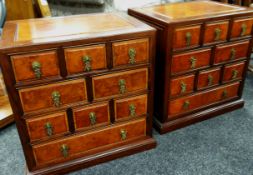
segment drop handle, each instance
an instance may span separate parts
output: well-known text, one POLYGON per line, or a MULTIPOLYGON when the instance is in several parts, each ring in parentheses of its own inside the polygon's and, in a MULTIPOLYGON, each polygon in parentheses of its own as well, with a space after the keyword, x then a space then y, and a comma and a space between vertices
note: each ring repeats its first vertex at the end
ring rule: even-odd
POLYGON ((126 81, 124 79, 120 79, 118 83, 119 84, 119 88, 120 94, 122 94, 126 93, 126 81))
POLYGON ((234 60, 236 55, 236 49, 234 48, 231 49, 230 58, 232 60, 234 60))
POLYGON ((192 67, 192 69, 196 67, 197 60, 196 57, 192 56, 190 59, 191 69, 192 67))
POLYGON ((216 28, 215 31, 215 36, 214 40, 216 41, 220 40, 220 38, 222 31, 220 28, 216 28))
POLYGON ((247 28, 247 26, 244 22, 241 26, 241 31, 240 36, 244 36, 246 34, 247 28))
POLYGON ((211 86, 213 83, 213 76, 212 75, 208 75, 208 86, 211 86))
POLYGON ((121 140, 126 140, 127 138, 127 131, 123 129, 121 129, 120 132, 121 140))
POLYGON ((86 55, 87 56, 82 57, 82 59, 84 66, 84 71, 88 71, 87 72, 92 70, 91 61, 91 57, 86 55))
POLYGON ((181 90, 181 94, 185 93, 187 88, 187 84, 182 81, 180 82, 181 90))
POLYGON ((232 70, 232 79, 236 79, 238 76, 238 72, 239 74, 238 70, 232 70))
POLYGON ((186 40, 186 46, 190 46, 191 45, 192 35, 190 32, 187 32, 185 36, 186 40))
POLYGON ((61 152, 63 157, 66 158, 69 156, 69 149, 68 145, 64 144, 62 145, 61 146, 60 150, 61 152))
POLYGON ((189 109, 190 104, 189 100, 186 100, 183 105, 183 109, 186 109, 184 110, 189 109))
POLYGON ((222 93, 222 98, 227 98, 228 97, 228 93, 227 90, 224 90, 222 93))
POLYGON ((42 67, 40 62, 36 61, 32 62, 32 68, 36 79, 40 79, 42 75, 41 68, 42 67))
POLYGON ((130 48, 128 52, 129 58, 129 64, 135 64, 136 63, 136 59, 135 58, 137 53, 135 49, 134 48, 130 48))
POLYGON ((134 104, 130 104, 129 107, 129 111, 130 117, 135 117, 136 115, 136 106, 134 104))
POLYGON ((47 136, 52 136, 53 134, 53 127, 51 123, 49 122, 47 122, 44 127, 45 127, 45 129, 47 136))
POLYGON ((55 107, 60 107, 61 103, 61 96, 59 92, 57 91, 52 92, 52 93, 51 97, 52 95, 52 100, 55 107))
POLYGON ((94 112, 90 112, 89 115, 89 117, 91 125, 95 125, 96 123, 96 114, 94 112))

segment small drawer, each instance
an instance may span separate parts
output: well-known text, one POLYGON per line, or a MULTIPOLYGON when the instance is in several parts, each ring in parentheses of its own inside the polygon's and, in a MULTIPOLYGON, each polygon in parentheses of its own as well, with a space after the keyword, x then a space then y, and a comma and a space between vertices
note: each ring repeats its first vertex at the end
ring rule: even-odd
POLYGON ((253 18, 246 18, 242 19, 235 19, 233 22, 232 27, 231 38, 235 38, 240 37, 247 36, 251 35, 252 26, 253 22, 253 18))
POLYGON ((234 80, 238 80, 242 78, 242 76, 245 66, 245 62, 241 62, 239 63, 228 65, 225 66, 224 71, 223 78, 223 82, 226 82, 234 80))
POLYGON ((204 49, 206 50, 201 50, 190 52, 185 53, 176 55, 174 55, 172 59, 172 63, 171 70, 173 74, 177 73, 184 72, 200 68, 208 67, 210 65, 211 49, 204 49))
POLYGON ((87 100, 86 88, 86 84, 84 79, 78 79, 80 80, 75 80, 59 83, 52 84, 48 85, 40 86, 32 88, 23 89, 19 91, 19 94, 24 112, 29 112, 42 109, 51 108, 58 108, 64 105, 74 103, 83 102, 87 100))
POLYGON ((249 41, 245 41, 245 42, 236 43, 223 45, 221 46, 217 46, 216 48, 214 60, 214 64, 217 64, 227 62, 233 60, 246 58, 249 46, 249 41))
POLYGON ((137 91, 143 90, 147 90, 148 82, 148 69, 146 68, 141 68, 143 69, 138 69, 129 71, 125 71, 117 73, 109 74, 100 76, 96 76, 92 78, 93 89, 94 99, 98 98, 109 97, 125 94, 137 91))
POLYGON ((217 42, 224 41, 226 41, 228 31, 228 27, 229 23, 228 21, 224 21, 222 22, 208 23, 205 25, 204 42, 205 44, 217 42))
POLYGON ((115 119, 116 121, 122 119, 131 118, 140 116, 148 114, 147 113, 147 95, 145 94, 146 95, 142 95, 130 98, 115 100, 114 103, 115 115, 115 119))
POLYGON ((192 75, 183 76, 171 79, 170 86, 170 97, 174 97, 179 95, 183 95, 193 92, 194 82, 195 76, 194 74, 190 74, 192 75))
POLYGON ((57 113, 45 116, 37 117, 32 119, 28 119, 27 118, 26 123, 28 130, 28 131, 31 141, 35 141, 36 140, 50 138, 54 136, 61 135, 65 134, 69 132, 69 128, 67 116, 65 112, 59 112, 61 113, 57 113))
POLYGON ((122 144, 122 142, 127 141, 133 139, 142 137, 146 135, 146 121, 144 117, 140 119, 131 121, 127 123, 121 124, 116 124, 111 127, 107 127, 100 130, 90 132, 78 135, 73 136, 63 139, 61 139, 46 143, 33 146, 33 152, 35 156, 35 160, 37 165, 39 166, 52 163, 56 163, 68 160, 75 158, 82 157, 87 151, 99 149, 112 145, 117 146, 117 144, 122 144))
POLYGON ((220 80, 220 72, 221 72, 220 68, 214 68, 216 69, 212 69, 201 71, 200 72, 198 76, 198 81, 197 88, 198 90, 201 89, 213 86, 218 85, 220 80))
POLYGON ((82 107, 73 109, 73 115, 75 128, 76 130, 83 129, 93 128, 98 126, 110 124, 110 119, 109 106, 108 102, 105 103, 97 104, 89 106, 82 107))
POLYGON ((200 35, 200 30, 201 26, 199 25, 195 25, 197 26, 184 27, 176 28, 174 32, 173 47, 175 49, 181 49, 189 47, 189 48, 194 47, 199 45, 200 35))
POLYGON ((106 53, 105 44, 100 44, 102 45, 97 45, 81 47, 73 48, 68 48, 64 50, 66 63, 67 70, 68 74, 74 74, 78 73, 87 72, 94 70, 104 69, 107 67, 106 58, 106 53))
POLYGON ((214 89, 185 97, 170 101, 168 105, 168 113, 169 117, 173 117, 193 110, 202 108, 220 101, 222 101, 226 100, 230 98, 237 97, 240 83, 236 81, 236 83, 231 84, 214 89))
POLYGON ((113 54, 113 65, 114 67, 118 66, 127 65, 132 65, 140 63, 147 63, 149 60, 149 39, 139 39, 137 40, 133 40, 120 42, 114 43, 112 44, 113 54))
POLYGON ((56 51, 48 51, 46 52, 31 53, 29 54, 17 55, 11 56, 11 59, 16 81, 18 82, 23 81, 33 80, 37 80, 59 76, 60 76, 60 72, 59 67, 57 55, 56 51))

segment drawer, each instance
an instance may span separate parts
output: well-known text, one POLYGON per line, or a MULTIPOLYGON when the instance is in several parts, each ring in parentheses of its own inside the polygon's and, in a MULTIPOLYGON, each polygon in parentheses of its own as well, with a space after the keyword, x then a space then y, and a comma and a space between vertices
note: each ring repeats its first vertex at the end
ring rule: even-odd
POLYGON ((199 93, 185 97, 180 98, 169 102, 168 113, 169 117, 172 117, 176 115, 191 111, 192 110, 204 107, 220 101, 226 100, 230 98, 237 97, 238 95, 238 91, 240 83, 238 82, 235 83, 207 91, 199 93))
POLYGON ((227 82, 229 81, 241 79, 244 71, 245 63, 246 62, 241 62, 239 63, 232 64, 230 65, 226 65, 224 69, 223 80, 223 82, 227 82))
POLYGON ((76 108, 73 109, 73 115, 75 128, 76 130, 83 129, 93 128, 94 127, 108 124, 110 123, 110 119, 109 106, 108 102, 105 103, 97 104, 89 106, 76 108))
POLYGON ((147 90, 148 86, 148 69, 146 68, 141 68, 143 69, 138 69, 129 71, 125 71, 117 73, 109 74, 100 76, 96 76, 92 78, 93 90, 94 98, 96 99, 97 98, 110 97, 118 95, 125 94, 132 92, 143 90, 147 90))
POLYGON ((221 21, 223 22, 208 23, 205 25, 204 42, 206 44, 215 42, 226 41, 227 37, 229 22, 227 21, 221 21))
POLYGON ((211 49, 204 49, 206 50, 201 50, 190 52, 189 52, 182 54, 174 55, 172 59, 172 64, 171 69, 172 73, 176 73, 188 71, 195 69, 206 67, 207 67, 210 65, 211 49))
POLYGON ((197 46, 199 45, 200 35, 200 30, 201 26, 199 25, 195 25, 197 26, 184 27, 176 28, 174 32, 173 47, 175 49, 182 49, 184 48, 197 46))
POLYGON ((97 45, 81 47, 71 48, 64 49, 66 64, 68 74, 74 74, 78 73, 87 72, 94 70, 104 69, 107 67, 106 58, 106 49, 105 44, 100 44, 102 45, 97 45))
POLYGON ((195 75, 193 74, 189 75, 188 75, 175 78, 171 79, 170 86, 170 97, 175 97, 175 96, 187 94, 193 92, 194 84, 195 75))
POLYGON ((58 60, 56 51, 49 51, 45 52, 42 52, 34 53, 19 55, 11 56, 11 59, 16 81, 18 82, 23 81, 33 80, 37 80, 51 77, 60 76, 60 74, 58 60))
POLYGON ((116 67, 116 66, 129 65, 141 63, 147 63, 149 59, 149 39, 140 39, 136 40, 132 40, 128 41, 118 42, 112 44, 113 54, 113 66, 116 67))
POLYGON ((214 64, 217 64, 226 62, 232 60, 246 58, 249 46, 249 41, 244 41, 246 42, 235 43, 226 45, 218 46, 216 48, 214 60, 214 64))
POLYGON ((245 18, 243 19, 235 19, 233 22, 232 27, 231 38, 235 38, 240 37, 251 35, 252 26, 253 22, 253 18, 245 18))
POLYGON ((67 116, 65 112, 60 112, 58 113, 52 114, 50 115, 42 116, 31 119, 26 120, 26 124, 28 129, 28 131, 31 141, 37 140, 39 139, 50 138, 54 136, 64 134, 69 132, 69 128, 67 116))
POLYGON ((220 68, 213 68, 215 69, 203 70, 205 71, 200 71, 198 77, 197 89, 201 89, 213 86, 218 85, 220 80, 220 75, 221 71, 220 68))
POLYGON ((147 95, 145 94, 146 95, 142 95, 134 97, 122 99, 116 100, 114 101, 115 119, 116 121, 121 119, 137 117, 139 116, 146 115, 147 113, 147 95))
POLYGON ((84 79, 78 79, 80 80, 75 80, 47 85, 30 88, 19 90, 19 94, 24 112, 29 112, 41 109, 52 108, 58 108, 64 105, 73 103, 82 102, 87 100, 86 88, 86 84, 84 79))
POLYGON ((146 120, 143 118, 136 120, 126 123, 118 125, 114 125, 113 127, 107 127, 103 129, 79 135, 72 136, 67 138, 39 145, 33 146, 33 150, 35 158, 37 165, 41 165, 49 163, 54 163, 62 161, 73 158, 81 157, 86 152, 90 150, 95 150, 96 148, 100 148, 107 147, 112 144, 118 144, 125 141, 141 137, 146 135, 146 120))

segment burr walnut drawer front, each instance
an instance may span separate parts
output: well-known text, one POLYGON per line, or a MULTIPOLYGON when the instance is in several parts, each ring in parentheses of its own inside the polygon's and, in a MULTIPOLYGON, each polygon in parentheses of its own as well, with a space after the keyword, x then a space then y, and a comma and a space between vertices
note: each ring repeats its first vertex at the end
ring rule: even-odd
POLYGON ((213 103, 221 101, 238 96, 239 82, 237 82, 232 84, 220 87, 216 89, 214 89, 196 94, 185 97, 180 98, 169 102, 168 113, 171 116, 176 116, 176 115, 191 111, 192 110, 197 109, 213 104, 213 103))
POLYGON ((11 58, 13 69, 15 76, 17 82, 24 81, 33 80, 37 80, 52 77, 60 76, 60 74, 57 55, 56 51, 44 51, 46 52, 41 52, 33 53, 18 55, 11 56, 11 58))
POLYGON ((126 41, 113 43, 112 47, 113 49, 113 66, 116 67, 116 66, 129 65, 141 63, 147 63, 149 60, 149 39, 145 38, 147 39, 141 39, 126 41))
POLYGON ((42 116, 26 120, 26 123, 28 131, 31 141, 37 140, 40 139, 49 138, 58 135, 64 134, 69 132, 68 120, 67 117, 66 112, 60 112, 58 113, 52 114, 50 115, 42 116))
POLYGON ((240 37, 247 36, 251 35, 252 26, 253 22, 253 18, 245 18, 241 19, 236 19, 233 21, 232 28, 231 37, 234 38, 240 37))
POLYGON ((226 41, 227 37, 228 29, 229 22, 227 21, 221 21, 223 22, 208 23, 205 25, 204 42, 205 43, 207 44, 210 43, 222 41, 226 41))
POLYGON ((174 31, 173 48, 176 49, 182 49, 184 48, 198 46, 199 44, 200 34, 200 30, 201 26, 199 25, 195 25, 197 26, 189 26, 176 28, 174 31))
POLYGON ((198 80, 197 87, 199 89, 201 89, 217 85, 219 84, 221 71, 220 67, 216 68, 207 70, 200 71, 198 76, 198 80))
POLYGON ((65 54, 66 65, 68 74, 74 74, 78 73, 87 72, 94 70, 104 69, 107 67, 106 54, 106 49, 105 44, 99 44, 101 45, 96 45, 79 47, 71 48, 67 48, 64 50, 65 54))
POLYGON ((103 147, 107 147, 112 144, 116 146, 115 144, 119 143, 136 138, 140 137, 145 136, 146 130, 146 120, 143 118, 131 121, 127 123, 121 124, 116 124, 111 127, 107 127, 103 129, 90 132, 81 135, 77 135, 47 143, 34 146, 33 149, 37 165, 44 165, 48 163, 55 163, 63 161, 82 156, 84 154, 89 150, 102 149, 103 147))
POLYGON ((76 130, 83 129, 87 129, 92 128, 103 125, 106 125, 110 123, 110 119, 109 106, 108 102, 103 102, 105 103, 94 104, 89 106, 74 108, 73 111, 73 115, 75 128, 76 130))
POLYGON ((115 119, 116 121, 122 119, 131 118, 140 116, 148 114, 147 113, 147 94, 143 95, 128 98, 120 99, 114 101, 115 117, 115 119))
POLYGON ((223 82, 231 81, 233 80, 237 80, 242 78, 242 75, 244 71, 245 66, 245 62, 240 62, 238 63, 233 64, 229 65, 226 65, 224 69, 223 80, 223 82))
POLYGON ((224 63, 225 62, 237 59, 242 59, 247 57, 249 42, 250 41, 244 41, 244 42, 229 44, 223 45, 221 46, 217 46, 216 49, 215 53, 214 64, 224 63))
POLYGON ((98 76, 94 76, 92 80, 93 88, 93 94, 95 99, 97 98, 110 97, 137 91, 143 90, 147 90, 148 80, 148 69, 146 68, 141 68, 143 69, 138 69, 134 70, 126 71, 104 75, 98 76))
POLYGON ((46 85, 30 88, 19 90, 19 94, 24 112, 29 112, 42 109, 51 108, 58 108, 64 105, 70 104, 72 103, 83 102, 87 100, 85 79, 77 79, 79 80, 74 80, 46 85))
POLYGON ((207 67, 210 65, 211 49, 203 49, 205 50, 201 50, 174 55, 172 59, 172 63, 171 68, 172 74, 189 71, 195 69, 206 67, 207 67))
POLYGON ((195 75, 193 74, 189 74, 191 75, 182 76, 175 78, 171 79, 170 86, 170 97, 174 97, 180 95, 185 95, 185 94, 193 92, 194 84, 195 75))

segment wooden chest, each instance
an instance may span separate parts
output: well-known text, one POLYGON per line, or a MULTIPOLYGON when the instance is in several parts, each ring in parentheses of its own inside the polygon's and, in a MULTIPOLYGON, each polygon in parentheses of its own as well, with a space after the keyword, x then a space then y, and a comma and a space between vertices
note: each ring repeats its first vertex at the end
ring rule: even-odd
POLYGON ((156 143, 152 137, 153 95, 153 74, 154 59, 155 29, 129 16, 122 14, 107 13, 109 14, 96 14, 42 19, 24 20, 7 22, 3 31, 3 39, 0 44, 0 61, 11 104, 13 109, 28 168, 31 174, 62 174, 80 168, 86 167, 155 147, 156 143))
POLYGON ((154 108, 155 122, 154 124, 160 133, 165 133, 198 121, 201 121, 220 114, 231 111, 243 106, 242 94, 246 72, 250 56, 252 46, 251 42, 252 36, 253 10, 237 6, 235 6, 209 1, 193 1, 184 3, 167 4, 128 10, 129 14, 144 21, 154 27, 158 30, 157 39, 156 71, 155 80, 155 110, 154 108))

